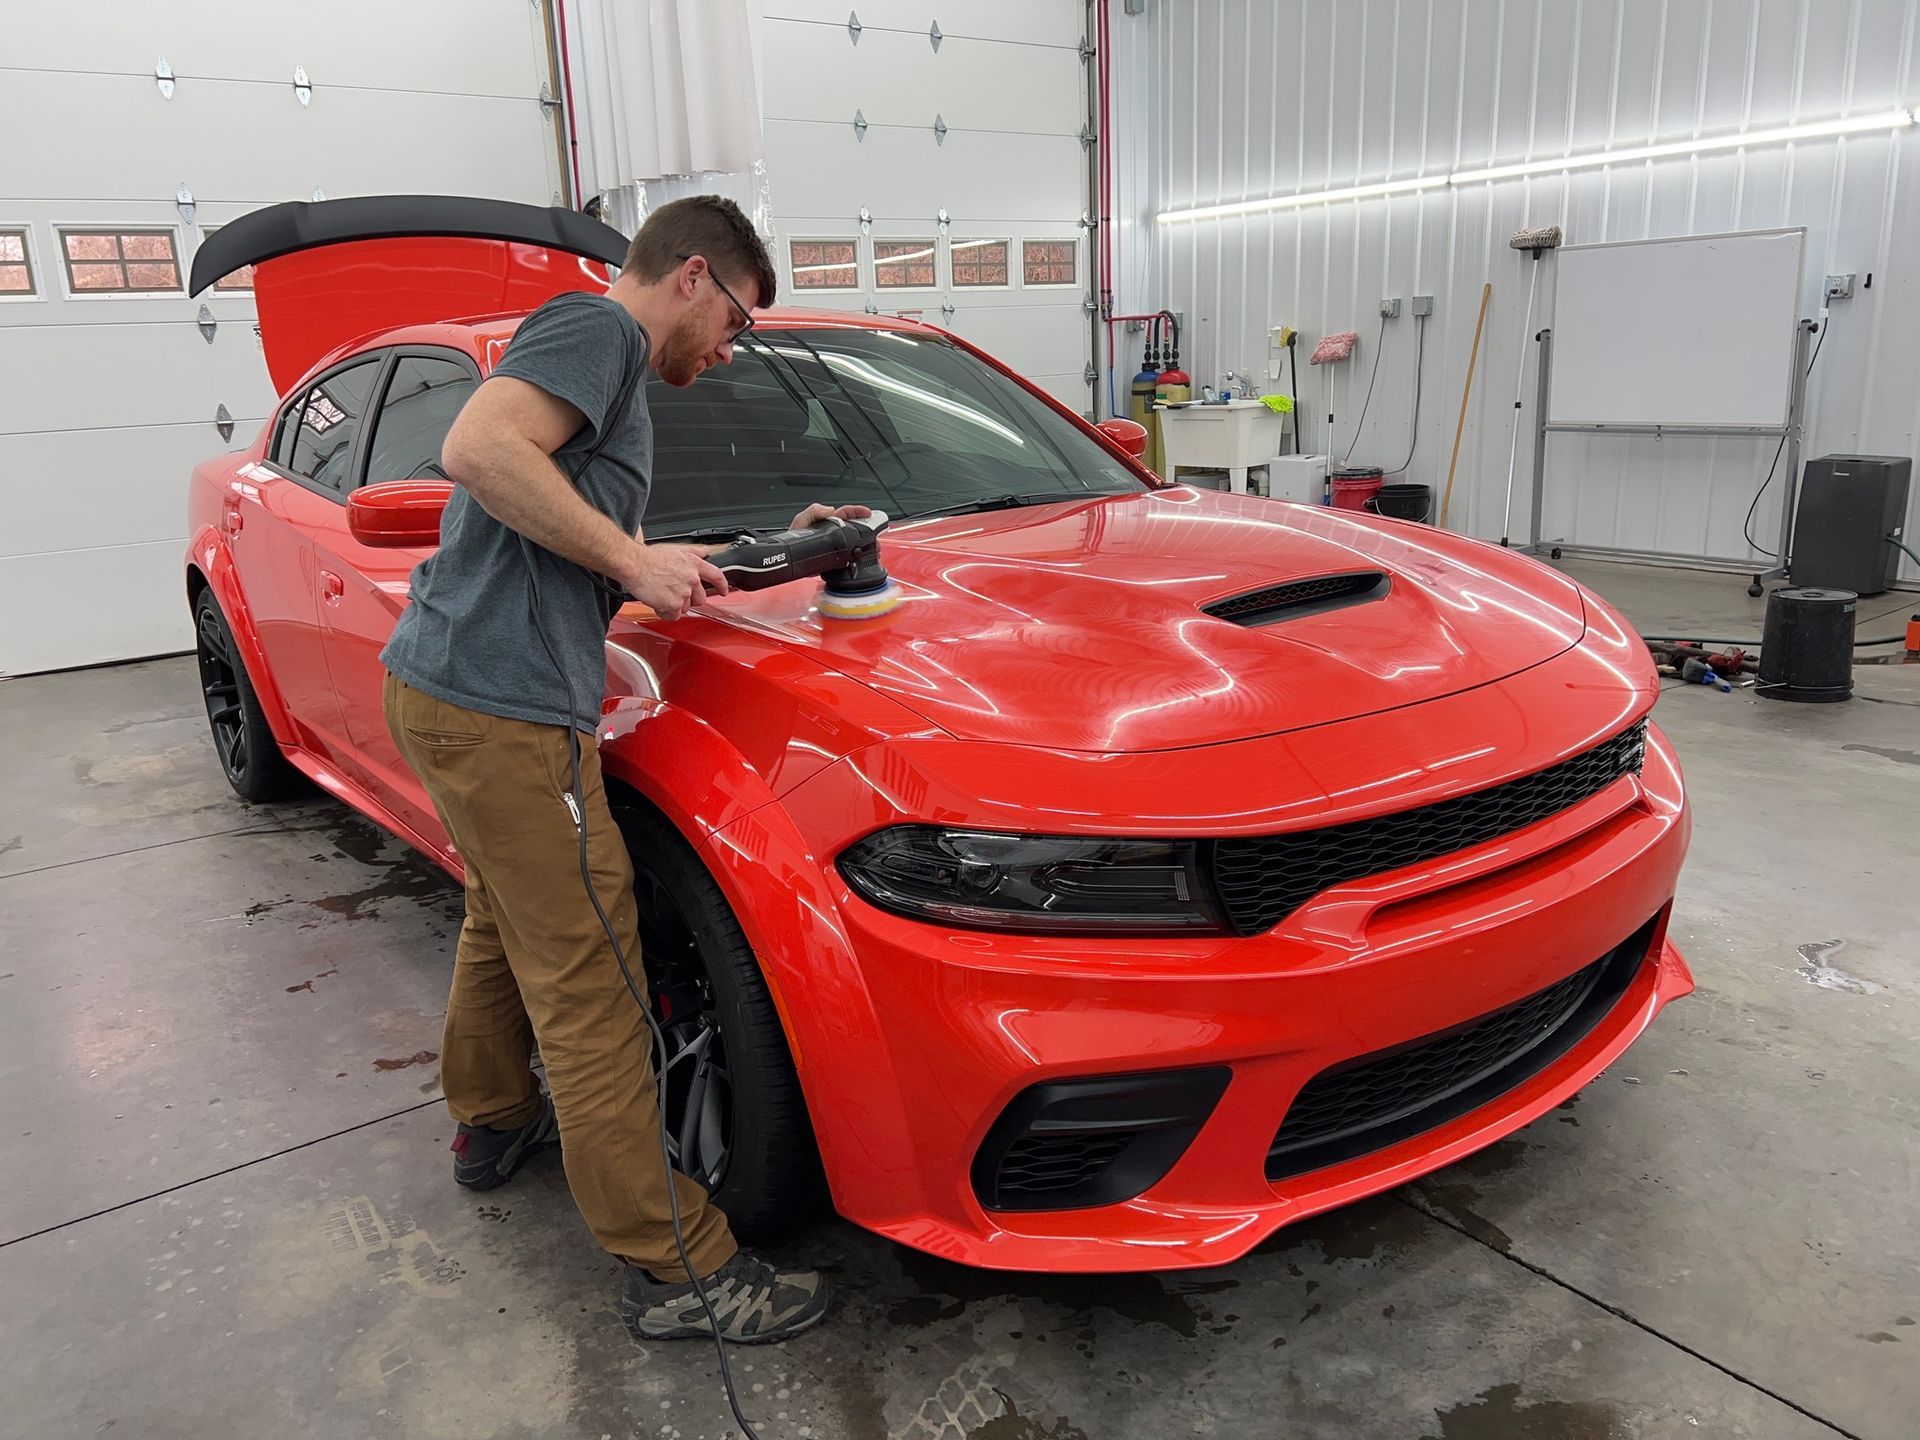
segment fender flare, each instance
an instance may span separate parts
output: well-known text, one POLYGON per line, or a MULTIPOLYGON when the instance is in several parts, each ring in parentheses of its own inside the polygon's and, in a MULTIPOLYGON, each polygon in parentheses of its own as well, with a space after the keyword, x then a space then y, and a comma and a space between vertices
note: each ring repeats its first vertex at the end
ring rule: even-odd
POLYGON ((212 590, 241 655, 241 659, 274 738, 285 751, 298 748, 301 741, 276 680, 266 662, 255 624, 236 575, 230 552, 209 525, 189 542, 187 587, 190 607, 195 601, 194 580, 195 573, 212 590))
POLYGON ((829 887, 829 875, 775 795, 715 728, 680 707, 652 699, 629 699, 612 706, 601 723, 603 773, 643 797, 686 837, 727 901, 760 965, 789 1045, 835 1204, 842 1215, 872 1224, 913 1210, 918 1198, 911 1130, 894 1086, 875 1082, 874 1070, 892 1068, 885 1032, 829 887), (849 1050, 867 1057, 858 1067, 844 1062, 849 1050))

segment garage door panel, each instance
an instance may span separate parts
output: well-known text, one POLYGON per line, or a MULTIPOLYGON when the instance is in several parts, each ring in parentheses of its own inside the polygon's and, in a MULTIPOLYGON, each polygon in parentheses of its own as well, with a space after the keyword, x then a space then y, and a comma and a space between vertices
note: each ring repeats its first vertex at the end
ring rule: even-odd
POLYGON ((170 538, 137 545, 0 558, 0 673, 13 675, 190 650, 194 639, 184 589, 184 538, 170 538))
POLYGON ((856 228, 860 207, 901 217, 925 217, 929 224, 942 206, 961 224, 968 215, 995 214, 1021 220, 1076 221, 1084 207, 1085 154, 1077 138, 1020 136, 953 130, 937 145, 931 130, 872 126, 861 143, 848 125, 769 120, 766 138, 774 208, 780 212, 785 195, 815 214, 843 214, 842 226, 856 228))
MULTIPOLYGON (((1070 306, 1019 306, 989 307, 968 304, 962 295, 954 295, 955 312, 947 327, 1026 376, 1060 373, 1082 374, 1088 343, 1088 323, 1076 297, 1070 306)), ((937 305, 930 313, 937 324, 939 317, 937 305)))
POLYGON ((970 0, 963 8, 933 0, 872 0, 864 7, 852 0, 765 0, 764 13, 767 19, 810 20, 837 30, 842 44, 849 44, 847 25, 850 11, 858 13, 863 27, 859 44, 863 47, 874 30, 898 30, 912 33, 926 45, 929 28, 937 19, 943 34, 1077 48, 1085 31, 1086 9, 1078 0, 970 0))
POLYGON ((1076 52, 966 39, 947 41, 936 55, 923 36, 886 32, 865 36, 857 50, 849 50, 845 35, 817 25, 778 23, 768 25, 769 53, 780 61, 767 69, 766 117, 850 123, 857 107, 871 124, 931 125, 937 113, 952 127, 1077 136, 1087 119, 1083 67, 1076 52))
POLYGON ((233 440, 224 442, 211 424, 203 422, 23 435, 0 435, 0 511, 8 520, 0 530, 0 557, 133 545, 185 530, 188 481, 194 466, 212 456, 244 447, 258 435, 263 420, 249 417, 236 423, 233 440))
POLYGON ((1085 416, 1090 410, 1092 390, 1080 372, 1067 375, 1026 376, 1028 380, 1051 395, 1076 414, 1085 416))
POLYGON ((14 378, 0 388, 0 434, 162 424, 199 419, 211 421, 222 402, 236 415, 266 413, 274 400, 250 326, 224 326, 210 347, 192 323, 175 325, 63 326, 0 332, 0 368, 14 378))
POLYGON ((318 92, 343 86, 433 90, 442 86, 465 93, 533 97, 545 77, 538 11, 523 0, 333 0, 324 6, 275 6, 269 23, 246 23, 201 0, 97 0, 88 6, 89 32, 84 54, 76 57, 73 22, 60 5, 10 5, 6 23, 6 65, 24 69, 112 71, 142 77, 154 107, 166 105, 152 77, 157 58, 165 56, 178 78, 174 104, 203 77, 269 81, 281 86, 284 104, 297 104, 291 87, 295 65, 304 67, 318 92), (435 57, 431 67, 419 63, 423 54, 435 57))
POLYGON ((291 91, 248 85, 207 85, 180 88, 172 102, 160 104, 150 78, 13 72, 0 88, 0 133, 9 137, 6 188, 14 194, 39 198, 165 198, 183 178, 208 201, 260 196, 307 200, 316 185, 333 195, 432 190, 545 204, 551 199, 552 132, 534 101, 364 90, 317 93, 311 111, 294 104, 291 91), (347 157, 339 153, 344 134, 373 137, 347 157), (20 143, 17 138, 55 135, 60 143, 20 143), (196 166, 182 156, 208 156, 196 166))

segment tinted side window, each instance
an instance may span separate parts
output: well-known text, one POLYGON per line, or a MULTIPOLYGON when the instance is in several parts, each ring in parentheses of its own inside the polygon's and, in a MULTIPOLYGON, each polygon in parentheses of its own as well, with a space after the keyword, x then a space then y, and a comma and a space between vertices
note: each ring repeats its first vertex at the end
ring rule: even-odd
POLYGON ((343 491, 349 487, 348 470, 355 438, 381 363, 376 357, 336 372, 312 387, 304 401, 287 468, 335 490, 343 491))
POLYGON ((441 446, 452 422, 478 383, 466 366, 452 360, 423 356, 402 356, 397 362, 373 426, 366 483, 437 476, 441 446))

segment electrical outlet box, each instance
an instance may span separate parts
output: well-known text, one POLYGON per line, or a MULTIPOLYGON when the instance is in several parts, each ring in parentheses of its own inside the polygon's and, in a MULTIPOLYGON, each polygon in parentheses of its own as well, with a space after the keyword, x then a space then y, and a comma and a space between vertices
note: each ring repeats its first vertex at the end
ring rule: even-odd
POLYGON ((1379 312, 1382 317, 1388 319, 1394 319, 1399 317, 1401 308, 1401 300, 1397 297, 1380 300, 1379 305, 1379 312))
POLYGON ((1434 310, 1434 297, 1430 295, 1417 295, 1412 297, 1411 314, 1415 317, 1431 316, 1434 310))
POLYGON ((1829 299, 1852 298, 1854 294, 1856 274, 1852 272, 1841 274, 1830 274, 1825 277, 1824 296, 1829 299))

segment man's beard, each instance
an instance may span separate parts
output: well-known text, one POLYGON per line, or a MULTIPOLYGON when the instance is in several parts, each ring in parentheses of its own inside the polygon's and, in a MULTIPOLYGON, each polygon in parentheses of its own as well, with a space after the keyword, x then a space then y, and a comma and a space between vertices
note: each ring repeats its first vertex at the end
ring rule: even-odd
POLYGON ((677 323, 661 348, 658 372, 665 382, 676 387, 691 385, 701 372, 701 333, 706 327, 695 314, 688 314, 677 323))

